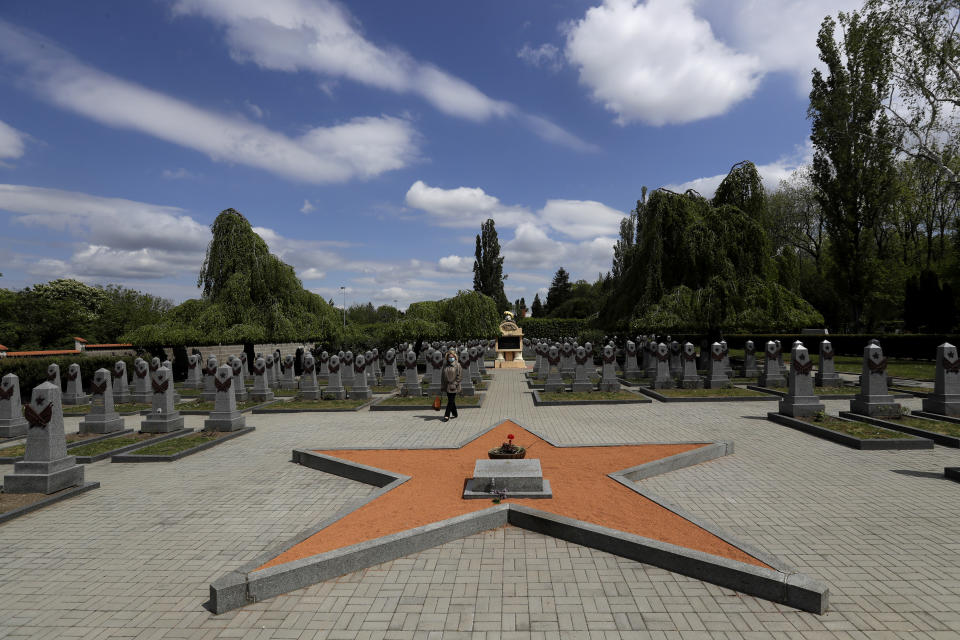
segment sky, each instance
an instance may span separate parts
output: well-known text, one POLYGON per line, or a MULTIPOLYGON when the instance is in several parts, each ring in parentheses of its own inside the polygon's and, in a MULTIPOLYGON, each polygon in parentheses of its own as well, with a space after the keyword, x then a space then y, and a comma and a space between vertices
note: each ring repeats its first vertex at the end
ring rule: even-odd
POLYGON ((200 296, 196 282, 216 215, 227 207, 241 211, 277 256, 293 266, 306 288, 336 302, 406 305, 471 289, 476 234, 487 217, 496 220, 509 300, 542 298, 557 268, 591 282, 609 269, 621 219, 633 209, 643 188, 695 189, 708 198, 731 166, 745 159, 756 163, 769 190, 810 159, 808 104, 811 70, 819 64, 815 40, 823 17, 861 6, 845 0, 666 0, 427 2, 337 2, 333 0, 99 0, 89 3, 42 0, 4 0, 0 7, 0 288, 17 289, 58 278, 75 278, 90 284, 115 283, 178 301, 200 296))

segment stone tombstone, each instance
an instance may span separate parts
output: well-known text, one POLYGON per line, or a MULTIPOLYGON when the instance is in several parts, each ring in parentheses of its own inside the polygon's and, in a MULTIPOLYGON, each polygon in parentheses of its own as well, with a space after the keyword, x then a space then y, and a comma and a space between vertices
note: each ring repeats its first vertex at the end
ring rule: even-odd
POLYGON ((469 365, 464 366, 463 362, 470 363, 470 354, 468 349, 465 348, 460 350, 459 356, 461 365, 464 369, 461 387, 463 396, 472 396, 476 395, 474 383, 469 371, 469 365))
MULTIPOLYGON (((954 345, 945 342, 937 347, 936 360, 935 380, 933 393, 923 400, 922 406, 923 411, 940 415, 955 417, 960 417, 960 356, 957 349, 954 345)), ((0 424, 2 424, 2 414, 0 414, 0 424)))
POLYGON ((602 368, 602 375, 599 387, 599 391, 612 392, 618 392, 620 389, 620 383, 616 376, 616 352, 613 346, 607 345, 603 347, 602 354, 603 363, 602 368))
POLYGON ((286 390, 294 390, 298 388, 295 372, 295 357, 291 354, 287 354, 282 361, 282 371, 280 383, 280 388, 286 390))
POLYGON ((279 367, 282 360, 282 356, 281 352, 279 348, 276 348, 273 354, 274 361, 276 369, 275 368, 274 375, 276 380, 279 381, 279 367))
POLYGON ((269 388, 274 389, 279 388, 279 381, 275 371, 278 365, 272 354, 268 354, 264 359, 265 369, 265 377, 269 388))
POLYGON ((0 381, 0 438, 9 438, 22 436, 27 433, 28 424, 23 415, 18 376, 12 373, 8 373, 0 381))
POLYGON ((780 371, 785 373, 786 369, 784 362, 783 352, 782 345, 780 340, 775 340, 776 350, 776 357, 779 365, 780 371))
POLYGON ((216 398, 216 386, 214 380, 218 367, 218 362, 216 357, 212 355, 207 358, 207 364, 202 371, 203 375, 203 386, 202 391, 199 397, 199 402, 215 402, 216 398))
POLYGON ((51 382, 44 382, 33 389, 30 403, 24 407, 28 427, 23 461, 14 463, 14 473, 5 475, 3 481, 4 493, 13 494, 36 493, 51 494, 69 487, 82 485, 84 481, 84 467, 76 464, 76 458, 67 454, 60 388, 51 382))
POLYGON ((486 375, 487 371, 485 365, 485 357, 487 346, 491 341, 481 341, 481 344, 478 348, 478 369, 481 375, 486 375))
POLYGON ((160 361, 159 357, 152 357, 149 363, 149 369, 151 373, 156 372, 162 365, 161 361, 160 361))
POLYGON ((217 392, 214 409, 204 421, 204 430, 226 432, 239 430, 245 427, 245 418, 237 407, 236 397, 233 387, 234 376, 232 366, 227 364, 219 366, 214 377, 217 392))
POLYGON ((152 404, 151 413, 141 423, 141 433, 166 433, 179 430, 184 428, 184 419, 179 413, 175 406, 174 385, 172 370, 164 368, 160 368, 151 374, 152 404))
POLYGON ((625 347, 625 360, 623 372, 625 378, 631 379, 640 377, 640 370, 637 358, 637 344, 631 340, 627 340, 625 347))
POLYGON ((403 355, 404 361, 404 376, 403 391, 406 396, 419 396, 423 395, 419 380, 417 369, 417 355, 412 349, 408 349, 403 355))
POLYGON ((682 348, 679 342, 674 340, 669 343, 670 356, 669 357, 669 368, 671 377, 678 380, 682 375, 683 371, 682 358, 682 348))
POLYGON ((887 361, 879 344, 870 343, 864 349, 860 391, 857 396, 850 401, 850 412, 873 417, 895 417, 900 415, 901 407, 888 392, 886 367, 887 361))
POLYGON ((443 352, 439 350, 434 350, 430 356, 431 374, 430 385, 428 389, 429 395, 434 396, 444 394, 444 385, 442 379, 442 369, 445 356, 443 352))
POLYGON ((245 386, 244 365, 242 358, 234 358, 230 366, 232 371, 233 379, 233 384, 234 394, 237 402, 244 402, 248 400, 248 393, 245 386))
POLYGON ((530 338, 525 337, 522 339, 523 351, 524 360, 534 358, 534 353, 532 349, 532 343, 530 338))
POLYGON ((326 351, 322 351, 319 358, 319 362, 318 379, 325 381, 329 374, 329 364, 330 354, 326 351))
POLYGON ((754 378, 759 376, 760 372, 757 366, 756 359, 756 351, 754 342, 751 340, 747 340, 744 347, 744 364, 741 373, 743 378, 754 378))
POLYGON ((372 358, 370 362, 369 367, 373 374, 375 379, 382 378, 381 362, 381 356, 379 351, 376 347, 371 350, 372 358))
POLYGON ((544 361, 545 353, 544 345, 539 341, 534 344, 535 362, 533 371, 534 377, 541 378, 539 377, 544 377, 545 373, 544 361))
POLYGON ((835 369, 834 357, 835 353, 831 343, 827 340, 822 340, 819 346, 819 367, 815 377, 815 382, 817 386, 824 387, 837 387, 841 385, 841 380, 835 369))
POLYGON ((572 377, 575 372, 574 347, 570 342, 566 341, 561 345, 561 375, 565 377, 572 377))
POLYGON ((482 359, 482 354, 480 350, 477 346, 471 346, 468 350, 468 354, 470 359, 469 364, 469 375, 476 385, 482 381, 482 374, 480 370, 480 363, 482 359))
POLYGON ((152 392, 150 386, 149 371, 149 367, 145 360, 141 358, 136 358, 134 362, 133 381, 134 390, 132 396, 133 401, 139 403, 150 403, 152 400, 152 392))
POLYGON ((173 366, 172 367, 172 362, 169 360, 164 360, 161 365, 162 366, 164 367, 172 370, 173 366))
POLYGON ((119 360, 114 363, 112 383, 113 401, 117 404, 125 404, 131 402, 131 397, 126 367, 126 363, 122 360, 119 360))
POLYGON ((371 387, 376 386, 377 382, 377 377, 374 372, 373 367, 373 358, 374 358, 372 350, 364 352, 365 368, 365 372, 367 385, 371 387))
POLYGON ((646 336, 639 336, 635 342, 638 352, 638 366, 640 370, 638 374, 639 377, 643 377, 649 366, 650 355, 648 348, 648 341, 646 336))
POLYGON ((396 364, 397 353, 392 347, 383 354, 383 376, 381 380, 381 385, 392 389, 398 387, 398 374, 396 364))
POLYGON ((696 348, 692 343, 688 342, 683 344, 682 355, 682 372, 678 384, 679 388, 690 389, 698 389, 703 388, 703 382, 698 373, 696 348))
POLYGON ((349 396, 352 399, 368 399, 372 397, 372 391, 369 386, 366 371, 366 357, 358 354, 354 360, 353 369, 353 384, 350 389, 349 396))
POLYGON ((113 387, 110 371, 104 367, 96 371, 90 386, 91 394, 91 410, 79 424, 79 433, 95 433, 102 434, 118 432, 124 430, 124 420, 116 411, 114 406, 113 387))
POLYGON ((318 383, 316 361, 313 355, 308 350, 303 354, 302 367, 302 371, 299 381, 299 396, 304 399, 313 400, 321 400, 321 391, 318 383))
POLYGON ((253 364, 252 370, 254 381, 253 386, 250 392, 250 400, 257 402, 270 402, 274 400, 275 396, 269 385, 269 381, 265 358, 258 357, 253 364))
POLYGON ((80 405, 89 403, 91 397, 84 393, 82 383, 80 365, 73 363, 68 366, 67 381, 67 388, 62 398, 62 403, 66 405, 80 405))
POLYGON ((793 347, 791 353, 791 364, 788 374, 788 394, 779 401, 779 413, 794 417, 810 417, 826 409, 814 393, 812 374, 813 362, 805 346, 798 341, 793 347))
POLYGON ((355 356, 351 350, 346 351, 341 359, 341 378, 343 386, 348 388, 352 388, 354 384, 354 372, 355 356))
POLYGON ((197 354, 190 354, 188 357, 188 368, 187 379, 184 383, 184 388, 193 389, 203 389, 203 378, 201 360, 201 356, 197 354))
POLYGON ((590 355, 584 346, 577 347, 574 355, 575 367, 575 374, 571 389, 573 393, 584 392, 589 392, 593 391, 593 385, 589 375, 588 366, 592 364, 592 360, 590 355))
POLYGON ((246 352, 241 351, 239 358, 241 363, 241 373, 244 383, 251 376, 250 369, 250 364, 246 352))
POLYGON ((544 390, 549 393, 552 392, 560 392, 564 390, 564 384, 561 372, 561 351, 556 345, 549 347, 546 356, 549 368, 544 390))
POLYGON ((58 391, 63 389, 60 376, 60 370, 59 365, 54 363, 55 364, 50 364, 47 368, 47 381, 57 386, 58 391))
POLYGON ((657 350, 656 354, 657 362, 656 375, 652 383, 652 389, 670 389, 675 387, 674 378, 671 376, 669 363, 670 351, 666 344, 661 342, 657 346, 657 350))
POLYGON ((328 365, 328 380, 323 392, 324 397, 331 396, 335 399, 342 400, 346 398, 346 392, 342 382, 341 370, 343 366, 339 356, 334 355, 329 358, 328 365))
POLYGON ((658 343, 652 339, 648 341, 646 349, 648 355, 647 362, 647 366, 644 372, 644 377, 652 379, 656 377, 657 363, 658 363, 657 356, 658 343))
POLYGON ((782 354, 779 353, 780 349, 777 343, 773 341, 767 341, 765 348, 765 362, 763 372, 759 379, 760 386, 767 387, 782 387, 786 386, 787 382, 783 374, 783 369, 781 365, 781 360, 782 354))
POLYGON ((719 342, 715 342, 711 345, 710 352, 710 364, 707 377, 705 381, 705 387, 709 389, 722 388, 730 388, 732 385, 726 373, 726 369, 724 365, 724 352, 723 347, 719 342))

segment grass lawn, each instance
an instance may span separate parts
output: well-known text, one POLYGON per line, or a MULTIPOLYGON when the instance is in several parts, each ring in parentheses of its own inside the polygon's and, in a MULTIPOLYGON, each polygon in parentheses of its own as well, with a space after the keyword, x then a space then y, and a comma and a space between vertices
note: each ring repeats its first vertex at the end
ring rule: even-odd
MULTIPOLYGON (((24 455, 25 451, 25 443, 0 449, 0 457, 16 457, 24 455)), ((66 435, 66 443, 71 444, 102 435, 93 433, 72 433, 66 435)), ((72 448, 67 454, 74 455, 72 448)))
POLYGON ((159 442, 131 452, 130 455, 171 455, 214 440, 225 435, 230 432, 216 432, 202 431, 193 434, 159 442))
MULTIPOLYGON (((213 411, 215 404, 214 402, 198 402, 184 402, 176 405, 175 409, 179 411, 181 410, 202 411, 213 411)), ((258 401, 247 400, 249 401, 239 402, 237 404, 237 409, 242 410, 259 405, 264 403, 258 401)))
POLYGON ((623 391, 616 392, 602 391, 593 391, 591 392, 542 392, 538 393, 540 400, 545 401, 582 401, 587 402, 601 400, 635 400, 642 401, 642 397, 634 393, 623 391))
POLYGON ((738 387, 732 387, 730 388, 706 389, 650 389, 654 392, 668 397, 762 397, 762 393, 738 387))
POLYGON ((264 410, 277 409, 354 409, 370 401, 363 399, 346 399, 342 400, 330 398, 331 399, 316 400, 296 399, 267 407, 264 410))
MULTIPOLYGON (((887 372, 889 376, 921 380, 933 380, 935 373, 935 365, 934 361, 929 361, 889 358, 887 372)), ((860 374, 862 371, 862 356, 835 356, 834 360, 836 372, 860 374)), ((819 340, 804 345, 810 350, 810 355, 815 365, 819 367, 819 356, 817 352, 819 340)), ((757 366, 762 371, 764 362, 761 346, 757 344, 757 366)), ((787 365, 790 361, 790 354, 788 350, 788 345, 784 345, 784 361, 787 365)), ((730 355, 743 358, 743 350, 730 349, 730 355)))
POLYGON ((147 441, 157 436, 159 434, 152 434, 134 433, 95 442, 73 448, 68 451, 69 455, 82 456, 93 456, 120 448, 124 446, 143 441, 147 441))
POLYGON ((274 397, 296 397, 299 393, 299 389, 273 389, 274 397))
POLYGON ((845 420, 832 416, 826 416, 818 421, 813 418, 793 418, 821 427, 862 439, 883 439, 914 438, 914 436, 865 423, 845 420))
POLYGON ((371 387, 372 392, 381 394, 388 393, 392 393, 396 391, 397 387, 385 386, 379 385, 377 386, 371 387))
MULTIPOLYGON (((379 403, 380 406, 421 406, 425 408, 432 408, 433 398, 429 396, 415 397, 404 397, 396 396, 379 403)), ((477 406, 480 400, 480 396, 458 396, 456 402, 458 406, 477 406)), ((442 397, 442 406, 446 406, 446 398, 444 394, 442 397)))
POLYGON ((184 388, 179 385, 176 389, 176 392, 183 397, 195 397, 200 395, 202 391, 201 389, 189 388, 184 388))
POLYGON ((908 416, 894 418, 881 418, 887 421, 954 437, 960 437, 960 424, 917 417, 908 416))
MULTIPOLYGON (((814 386, 814 395, 828 395, 843 394, 847 395, 852 394, 857 394, 861 391, 859 386, 820 387, 814 386)), ((765 387, 779 392, 786 393, 788 392, 788 387, 765 387)))
MULTIPOLYGON (((134 412, 138 412, 149 409, 153 405, 145 403, 123 403, 114 405, 114 410, 119 413, 134 412)), ((91 409, 91 405, 76 405, 72 406, 64 406, 63 411, 64 415, 85 415, 89 413, 91 409)))

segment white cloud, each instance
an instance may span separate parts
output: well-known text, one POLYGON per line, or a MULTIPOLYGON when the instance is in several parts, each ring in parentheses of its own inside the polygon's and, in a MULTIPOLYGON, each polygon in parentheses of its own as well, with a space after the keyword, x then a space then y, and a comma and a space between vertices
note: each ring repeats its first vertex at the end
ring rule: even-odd
POLYGON ((562 68, 563 64, 560 49, 554 45, 549 43, 544 43, 537 47, 530 46, 529 43, 525 43, 521 49, 517 52, 517 57, 530 66, 538 68, 544 68, 551 72, 556 73, 562 68))
POLYGON ((25 67, 27 81, 40 96, 58 105, 109 126, 138 131, 175 144, 205 153, 214 161, 234 162, 269 171, 289 179, 313 183, 340 182, 359 177, 365 178, 408 165, 418 157, 418 135, 408 120, 388 116, 360 117, 339 125, 312 128, 296 139, 238 117, 216 113, 102 72, 82 63, 50 41, 0 20, 0 56, 25 67))
POLYGON ((329 0, 273 0, 266 2, 251 0, 177 0, 173 12, 178 15, 200 15, 223 26, 232 57, 239 62, 251 61, 262 68, 285 72, 308 71, 327 77, 342 78, 387 91, 417 94, 443 113, 476 122, 515 117, 545 140, 577 149, 590 146, 572 134, 559 135, 542 125, 538 126, 513 104, 489 97, 475 86, 429 63, 420 61, 399 48, 378 46, 365 37, 358 22, 343 5, 329 0))
POLYGON ((474 258, 464 256, 450 255, 439 259, 438 264, 439 270, 443 272, 458 273, 470 273, 473 269, 474 258))
POLYGON ((619 234, 620 221, 624 218, 624 213, 596 201, 564 200, 549 200, 539 213, 542 220, 551 226, 554 230, 574 238, 592 238, 599 235, 619 234))
POLYGON ((308 200, 306 198, 303 205, 299 211, 304 214, 307 214, 315 210, 316 207, 308 200))
POLYGON ((24 134, 2 121, 0 121, 0 160, 7 159, 15 159, 21 157, 25 151, 24 134))
POLYGON ((168 169, 163 170, 162 175, 165 179, 191 179, 196 177, 193 173, 183 167, 174 170, 168 169))
POLYGON ((514 226, 534 219, 533 215, 523 207, 513 207, 502 204, 498 198, 486 194, 483 189, 474 187, 460 187, 453 189, 446 189, 430 186, 419 180, 408 189, 405 200, 408 206, 425 211, 440 226, 465 227, 476 227, 491 217, 501 226, 514 226))
MULTIPOLYGON (((797 169, 811 163, 813 154, 812 143, 808 140, 804 145, 798 145, 792 153, 784 155, 771 163, 755 165, 761 177, 765 190, 772 192, 778 190, 780 181, 786 179, 797 169)), ((712 198, 716 189, 729 172, 729 167, 726 172, 706 177, 697 178, 680 183, 664 185, 664 188, 680 193, 692 188, 706 198, 712 198)))
POLYGON ((503 245, 503 255, 505 259, 505 271, 515 268, 526 269, 542 268, 546 265, 561 264, 567 253, 567 246, 550 238, 541 227, 533 223, 523 223, 516 228, 513 238, 503 245))
POLYGON ((588 9, 583 18, 567 26, 565 54, 569 62, 579 69, 580 82, 590 89, 592 97, 616 115, 616 121, 621 124, 638 121, 654 125, 685 123, 725 113, 730 107, 753 94, 761 76, 762 64, 756 56, 736 52, 715 38, 709 23, 693 13, 693 0, 652 0, 640 5, 636 0, 606 0, 603 5, 588 9))
POLYGON ((245 100, 244 105, 249 112, 257 119, 261 119, 264 117, 265 113, 263 109, 257 105, 248 100, 245 100))

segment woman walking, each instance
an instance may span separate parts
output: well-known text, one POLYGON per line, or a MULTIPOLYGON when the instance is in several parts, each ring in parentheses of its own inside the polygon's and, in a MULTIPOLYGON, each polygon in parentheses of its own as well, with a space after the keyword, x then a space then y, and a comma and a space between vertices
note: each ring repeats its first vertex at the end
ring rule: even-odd
POLYGON ((461 390, 461 385, 463 372, 462 367, 459 362, 455 350, 451 349, 447 353, 445 362, 442 371, 442 378, 447 394, 448 401, 442 421, 446 422, 451 418, 457 418, 458 414, 455 400, 457 395, 461 390))

